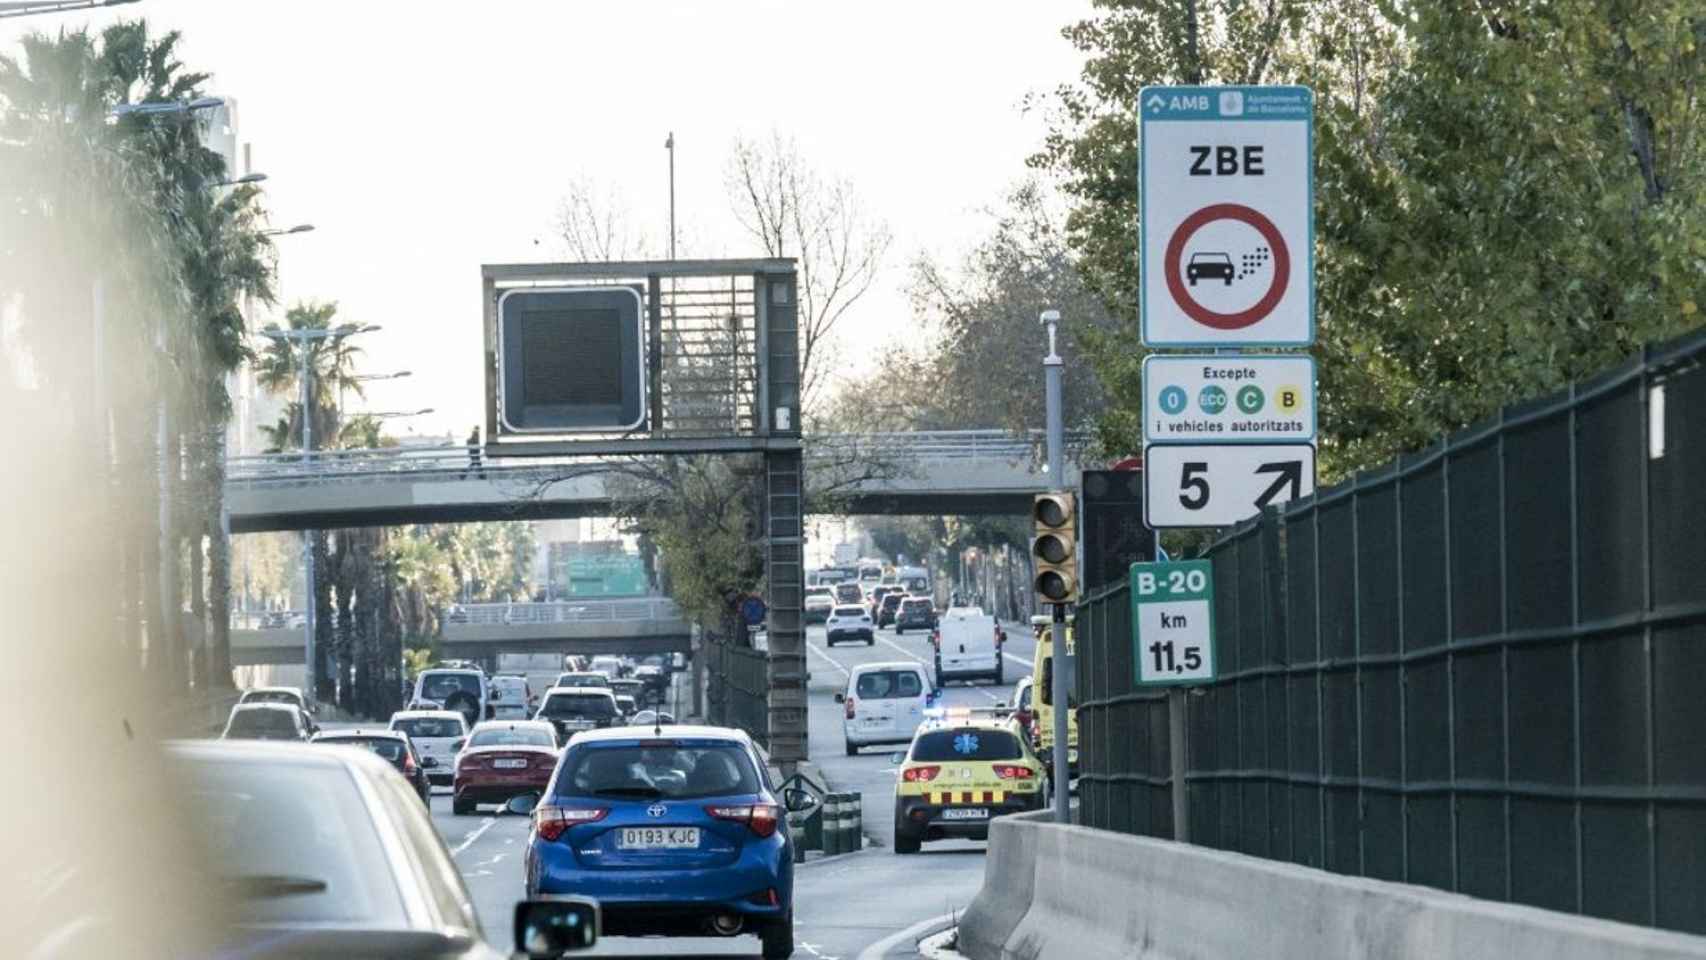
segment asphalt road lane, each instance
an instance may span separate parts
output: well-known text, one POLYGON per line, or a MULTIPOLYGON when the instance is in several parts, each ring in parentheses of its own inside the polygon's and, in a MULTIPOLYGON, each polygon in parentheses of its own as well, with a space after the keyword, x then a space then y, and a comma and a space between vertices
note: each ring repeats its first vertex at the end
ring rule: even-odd
MULTIPOLYGON (((875 645, 825 647, 822 627, 807 630, 810 670, 809 750, 837 790, 859 792, 863 799, 868 848, 858 853, 803 864, 796 869, 796 957, 808 960, 854 960, 872 944, 918 923, 964 909, 982 883, 985 843, 973 841, 944 841, 927 844, 920 855, 903 857, 892 854, 892 807, 896 769, 888 755, 905 747, 873 747, 852 758, 844 755, 841 726, 842 710, 832 696, 843 689, 847 671, 858 664, 896 660, 931 661, 928 634, 894 635, 892 629, 880 630, 875 645)), ((509 948, 514 904, 523 894, 523 861, 529 819, 482 808, 478 815, 454 816, 447 788, 435 788, 431 816, 464 876, 489 941, 501 950, 509 948)), ((592 956, 657 957, 757 957, 759 946, 755 936, 729 938, 666 939, 610 938, 592 956)), ((1029 673, 1035 645, 1028 625, 1008 624, 1005 686, 950 684, 942 700, 945 706, 985 706, 1012 699, 1012 684, 1029 673)), ((887 953, 890 958, 917 956, 906 942, 887 953)))

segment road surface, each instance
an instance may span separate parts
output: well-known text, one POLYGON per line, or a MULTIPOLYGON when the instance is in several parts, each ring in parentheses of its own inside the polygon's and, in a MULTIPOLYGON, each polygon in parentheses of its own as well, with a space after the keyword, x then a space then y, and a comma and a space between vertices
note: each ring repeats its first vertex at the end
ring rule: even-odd
MULTIPOLYGON (((968 840, 929 843, 918 856, 900 857, 892 854, 892 802, 895 771, 887 748, 873 747, 854 757, 845 756, 841 731, 842 708, 833 702, 850 668, 863 663, 898 660, 930 661, 927 634, 895 636, 890 628, 879 631, 875 645, 825 647, 822 627, 808 629, 810 754, 836 790, 862 793, 867 848, 857 853, 802 864, 796 873, 796 957, 805 960, 871 960, 875 957, 917 957, 911 936, 885 944, 910 928, 920 927, 917 937, 946 925, 946 914, 964 909, 982 883, 985 844, 968 840)), ((453 816, 448 789, 438 788, 432 800, 433 821, 447 842, 472 894, 488 940, 501 949, 509 949, 513 904, 523 895, 522 862, 529 821, 524 817, 483 812, 473 816, 453 816)), ((757 957, 757 937, 740 936, 726 939, 607 939, 592 956, 757 957)), ((1005 687, 949 685, 944 705, 987 705, 1011 700, 1012 684, 1029 674, 1035 644, 1027 626, 1009 623, 1005 687)))

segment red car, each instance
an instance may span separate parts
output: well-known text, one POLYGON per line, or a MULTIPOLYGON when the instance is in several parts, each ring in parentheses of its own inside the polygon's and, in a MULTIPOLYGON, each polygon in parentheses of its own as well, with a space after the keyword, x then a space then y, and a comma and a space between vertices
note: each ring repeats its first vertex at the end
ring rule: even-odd
POLYGON ((457 758, 453 781, 453 813, 459 815, 473 813, 479 804, 501 804, 521 794, 544 794, 559 757, 559 746, 554 727, 547 721, 485 721, 474 728, 457 758))

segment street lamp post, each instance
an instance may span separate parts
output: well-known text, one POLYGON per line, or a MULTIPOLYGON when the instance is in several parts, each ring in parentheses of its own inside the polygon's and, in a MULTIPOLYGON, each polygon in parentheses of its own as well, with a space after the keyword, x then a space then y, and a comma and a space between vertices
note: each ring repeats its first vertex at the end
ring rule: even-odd
MULTIPOLYGON (((261 331, 262 335, 274 340, 291 343, 299 358, 300 410, 302 426, 302 458, 305 464, 312 460, 312 417, 311 366, 308 361, 309 343, 380 330, 378 325, 357 326, 352 324, 336 328, 305 328, 285 329, 270 327, 261 331)), ((305 530, 304 560, 305 580, 305 693, 311 700, 316 698, 316 685, 318 670, 316 643, 316 599, 313 545, 314 530, 305 530)), ((281 233, 303 232, 298 227, 281 233)))
POLYGON ((675 142, 672 130, 666 138, 665 146, 669 155, 669 259, 673 261, 676 257, 675 186, 675 142))
POLYGON ((386 374, 364 374, 354 375, 339 381, 339 418, 341 422, 344 417, 344 387, 347 382, 372 382, 398 379, 412 376, 412 370, 402 370, 386 374))

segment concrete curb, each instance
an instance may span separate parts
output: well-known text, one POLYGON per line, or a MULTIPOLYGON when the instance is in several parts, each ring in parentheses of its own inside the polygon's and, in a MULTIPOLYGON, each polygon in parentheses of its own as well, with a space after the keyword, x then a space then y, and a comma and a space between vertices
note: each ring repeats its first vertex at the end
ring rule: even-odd
POLYGON ((857 956, 857 960, 883 960, 891 950, 905 943, 916 945, 938 927, 947 926, 951 929, 957 914, 950 913, 927 919, 892 934, 865 947, 857 956))
POLYGON ((927 960, 968 960, 965 956, 949 945, 957 941, 958 927, 953 927, 928 937, 918 943, 917 948, 920 955, 927 960))

